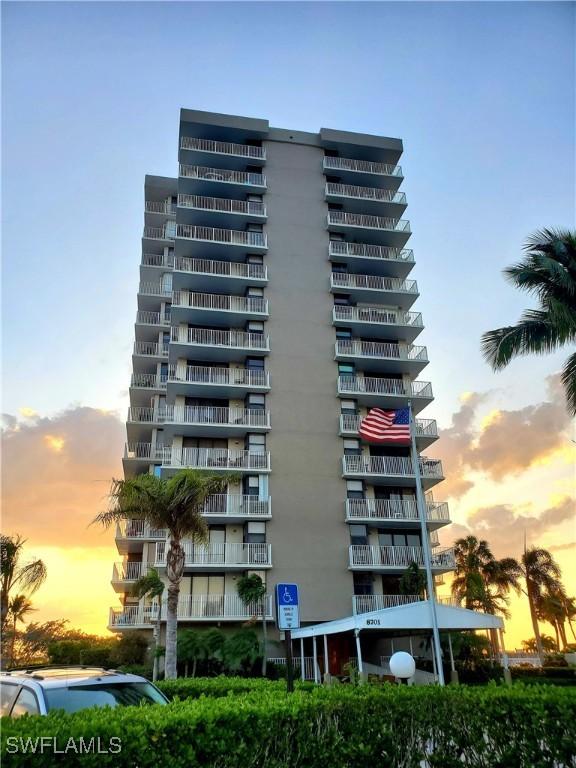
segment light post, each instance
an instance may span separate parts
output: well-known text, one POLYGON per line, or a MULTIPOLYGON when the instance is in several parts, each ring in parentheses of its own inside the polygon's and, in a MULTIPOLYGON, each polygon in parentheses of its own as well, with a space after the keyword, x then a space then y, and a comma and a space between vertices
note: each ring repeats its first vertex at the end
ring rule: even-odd
POLYGON ((409 653, 402 651, 398 651, 391 656, 389 663, 391 672, 395 677, 400 679, 402 684, 408 685, 408 679, 414 676, 416 668, 415 662, 413 658, 409 653))

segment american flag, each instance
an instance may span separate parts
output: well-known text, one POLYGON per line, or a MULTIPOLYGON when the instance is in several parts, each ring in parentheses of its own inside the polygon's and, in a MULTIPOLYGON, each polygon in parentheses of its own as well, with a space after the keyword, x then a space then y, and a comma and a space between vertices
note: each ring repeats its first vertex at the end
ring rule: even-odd
POLYGON ((359 428, 359 435, 367 441, 374 443, 396 442, 397 443, 409 443, 411 439, 410 432, 410 413, 408 408, 396 410, 384 410, 373 407, 361 422, 359 428))

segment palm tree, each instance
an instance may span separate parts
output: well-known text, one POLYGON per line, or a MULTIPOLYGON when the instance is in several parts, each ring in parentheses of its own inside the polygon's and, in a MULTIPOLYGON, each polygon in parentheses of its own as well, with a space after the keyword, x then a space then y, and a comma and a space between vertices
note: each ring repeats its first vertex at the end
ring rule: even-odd
POLYGON ((549 623, 554 629, 556 640, 556 649, 559 651, 567 646, 567 639, 564 625, 566 618, 566 612, 563 594, 551 594, 545 593, 540 599, 537 606, 537 615, 539 620, 549 623))
POLYGON ((11 599, 9 605, 9 616, 12 623, 10 651, 10 664, 14 666, 14 651, 17 632, 17 623, 25 621, 26 615, 34 610, 31 602, 25 594, 18 594, 11 599))
POLYGON ((166 553, 166 573, 168 580, 167 599, 165 673, 166 679, 177 678, 177 613, 180 587, 185 561, 185 551, 182 545, 183 540, 192 539, 193 543, 206 544, 208 540, 208 529, 202 514, 205 502, 210 495, 225 493, 228 482, 234 482, 236 478, 197 470, 184 469, 167 479, 159 478, 151 474, 144 474, 123 480, 113 480, 110 492, 110 505, 107 511, 100 513, 94 520, 107 527, 118 521, 134 519, 143 520, 155 529, 168 529, 168 549, 166 553))
MULTIPOLYGON (((540 307, 525 311, 516 325, 485 332, 482 338, 482 348, 484 356, 494 370, 501 370, 515 357, 534 353, 539 354, 550 352, 576 341, 576 233, 565 230, 544 229, 528 238, 524 247, 525 257, 519 262, 503 271, 512 284, 537 298, 540 307)), ((563 369, 562 379, 570 412, 576 415, 576 352, 568 357, 563 369)))
POLYGON ((553 594, 564 591, 561 581, 561 570, 549 551, 542 548, 532 547, 524 550, 521 560, 520 567, 525 583, 525 593, 528 598, 530 612, 538 655, 543 658, 543 649, 538 622, 538 608, 545 594, 553 594))
MULTIPOLYGON (((551 636, 544 634, 540 634, 540 640, 544 653, 551 653, 555 651, 555 641, 551 636)), ((535 638, 531 638, 528 640, 522 641, 522 646, 524 650, 530 653, 538 653, 537 643, 535 638)))
POLYGON ((150 568, 147 573, 135 582, 132 589, 132 593, 139 598, 149 597, 150 599, 158 601, 158 611, 156 620, 153 630, 154 649, 153 656, 153 669, 152 678, 154 682, 158 679, 158 668, 159 660, 157 651, 160 644, 161 630, 162 597, 165 587, 165 585, 155 568, 150 568))
POLYGON ((412 596, 416 595, 423 599, 426 588, 426 577, 424 573, 417 563, 411 562, 407 568, 403 573, 399 581, 399 593, 402 595, 408 595, 412 596))
POLYGON ((205 654, 205 646, 203 633, 192 630, 185 630, 179 633, 178 642, 178 657, 179 661, 183 661, 185 666, 185 677, 188 677, 189 669, 189 662, 192 661, 192 677, 196 676, 197 663, 199 658, 205 654))
POLYGON ((260 614, 262 623, 263 649, 262 668, 262 676, 265 677, 267 668, 267 633, 265 596, 266 598, 266 586, 258 574, 253 574, 249 576, 244 576, 238 580, 237 587, 237 591, 240 599, 245 606, 250 610, 254 610, 256 615, 260 614))
POLYGON ((1 624, 2 632, 6 629, 12 590, 17 589, 29 596, 39 589, 47 577, 47 571, 45 563, 39 558, 25 563, 21 562, 24 546, 27 541, 18 534, 14 536, 1 535, 0 540, 0 604, 1 624))

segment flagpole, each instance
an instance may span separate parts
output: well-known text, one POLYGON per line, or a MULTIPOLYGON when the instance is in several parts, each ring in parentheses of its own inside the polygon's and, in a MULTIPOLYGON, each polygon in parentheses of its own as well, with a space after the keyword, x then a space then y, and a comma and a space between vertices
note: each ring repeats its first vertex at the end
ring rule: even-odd
POLYGON ((436 607, 436 600, 431 558, 430 543, 427 525, 426 505, 422 487, 419 457, 416 446, 416 430, 411 401, 408 402, 412 463, 416 482, 416 496, 421 532, 422 545, 427 584, 427 591, 432 621, 433 650, 436 661, 437 674, 440 685, 445 686, 440 639, 436 607))

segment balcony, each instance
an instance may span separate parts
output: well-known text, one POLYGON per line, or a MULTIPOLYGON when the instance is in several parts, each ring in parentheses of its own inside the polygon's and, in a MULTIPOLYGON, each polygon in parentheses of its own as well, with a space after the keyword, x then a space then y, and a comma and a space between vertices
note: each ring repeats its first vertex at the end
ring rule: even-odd
MULTIPOLYGON (((244 570, 248 567, 258 569, 272 567, 271 550, 271 545, 263 543, 210 543, 206 545, 199 545, 185 540, 182 544, 185 555, 185 567, 197 569, 215 570, 222 569, 244 570)), ((156 546, 155 561, 155 567, 166 567, 166 560, 167 546, 166 542, 157 542, 156 546)))
POLYGON ((266 151, 264 147, 238 143, 218 141, 201 138, 182 136, 180 140, 181 159, 188 158, 217 165, 223 164, 229 166, 238 165, 241 169, 247 165, 263 165, 266 160, 266 151))
POLYGON ((266 520, 271 518, 271 502, 270 497, 265 498, 249 495, 229 494, 211 495, 205 502, 202 513, 208 523, 216 524, 221 523, 241 522, 247 520, 266 520))
POLYGON ((116 524, 116 530, 115 539, 118 550, 120 554, 125 555, 129 553, 142 552, 144 542, 166 539, 167 531, 163 529, 152 529, 144 520, 136 519, 122 520, 116 524))
POLYGON ((144 575, 148 569, 148 564, 137 561, 132 562, 125 562, 114 563, 111 583, 115 591, 122 592, 129 590, 130 586, 144 575))
MULTIPOLYGON (((346 504, 346 523, 362 523, 378 525, 384 524, 388 527, 418 527, 420 523, 416 499, 347 499, 346 504)), ((444 502, 427 501, 426 504, 428 529, 433 530, 450 523, 448 504, 444 502)))
POLYGON ((219 258, 232 260, 245 258, 251 254, 264 254, 267 250, 267 242, 266 233, 259 231, 254 231, 219 228, 181 224, 177 229, 176 253, 177 257, 193 256, 194 244, 200 244, 204 252, 210 250, 210 255, 219 258))
POLYGON ((385 609, 392 608, 417 602, 421 602, 426 599, 419 595, 391 595, 373 594, 371 595, 352 595, 353 614, 366 613, 385 609))
POLYGON ((378 307, 359 307, 343 305, 336 305, 333 309, 333 324, 337 327, 349 327, 356 333, 365 337, 372 337, 388 339, 410 343, 423 331, 422 317, 420 313, 409 312, 378 307))
POLYGON ((240 325, 251 319, 258 320, 266 320, 268 316, 268 301, 262 297, 250 297, 182 291, 174 291, 172 303, 172 318, 176 324, 183 323, 231 326, 240 325))
POLYGON ((211 448, 168 448, 162 450, 161 465, 169 470, 177 470, 183 468, 208 469, 212 471, 249 472, 255 472, 266 473, 270 471, 270 452, 257 453, 239 449, 211 448))
POLYGON ((348 182, 352 184, 365 185, 386 189, 398 189, 403 179, 401 166, 363 160, 335 157, 324 157, 323 165, 324 171, 327 175, 337 176, 344 182, 348 182))
POLYGON ((143 310, 138 310, 136 316, 136 325, 152 326, 156 328, 159 326, 170 326, 170 316, 165 313, 143 310))
POLYGON ((169 220, 175 220, 176 214, 176 206, 166 200, 156 201, 147 200, 145 203, 145 222, 147 226, 156 227, 162 226, 169 220))
POLYGON ((246 332, 239 330, 218 330, 198 328, 172 327, 171 334, 170 354, 174 359, 198 356, 207 361, 243 361, 247 355, 266 355, 270 352, 269 337, 263 334, 246 332))
POLYGON ((196 195, 178 194, 179 222, 186 224, 198 224, 221 227, 234 227, 239 224, 243 225, 251 222, 264 223, 266 219, 266 207, 262 201, 242 200, 196 195))
POLYGON ((352 375, 341 375, 338 379, 338 395, 343 396, 350 396, 357 400, 360 405, 387 408, 405 407, 411 399, 413 412, 417 413, 430 404, 433 400, 432 388, 430 383, 421 381, 407 382, 391 378, 371 378, 352 375))
MULTIPOLYGON (((435 420, 429 420, 415 419, 416 442, 419 450, 427 448, 438 439, 437 425, 435 420)), ((341 414, 340 419, 340 429, 339 434, 342 436, 357 436, 360 424, 364 416, 356 414, 341 414)))
POLYGON ((196 290, 210 292, 214 289, 232 292, 238 290, 242 291, 251 286, 264 287, 268 280, 267 268, 264 264, 211 260, 180 257, 175 259, 173 280, 175 289, 193 288, 196 290))
MULTIPOLYGON (((354 569, 384 571, 392 573, 401 573, 414 561, 420 568, 424 568, 424 559, 423 548, 419 546, 386 546, 353 545, 349 546, 349 567, 354 569)), ((445 573, 455 569, 454 553, 453 549, 446 549, 432 554, 432 570, 440 573, 445 573)))
MULTIPOLYGON (((237 621, 244 622, 257 616, 261 616, 262 606, 257 604, 245 606, 236 593, 222 595, 180 595, 177 614, 179 621, 237 621)), ((150 627, 151 623, 158 620, 158 606, 156 602, 149 605, 133 605, 127 606, 122 609, 110 609, 109 628, 113 630, 118 630, 135 627, 142 628, 150 627)), ((265 615, 267 620, 273 621, 272 600, 268 594, 265 599, 265 615)), ((166 619, 166 601, 162 603, 162 620, 166 619)))
MULTIPOLYGON (((411 458, 394 456, 372 456, 367 455, 344 455, 342 461, 344 477, 352 479, 365 479, 387 485, 399 485, 409 487, 415 487, 415 476, 411 458)), ((420 456, 420 472, 423 487, 427 490, 443 480, 443 471, 441 461, 420 456)))
POLYGON ((263 194, 266 190, 266 178, 264 174, 221 168, 192 165, 180 164, 179 169, 179 187, 185 194, 213 196, 226 196, 234 192, 263 194))
POLYGON ((345 293, 354 302, 371 302, 384 303, 397 306, 404 310, 409 309, 418 297, 418 289, 416 281, 382 276, 332 272, 330 285, 332 293, 345 293))
POLYGON ((329 247, 329 256, 332 261, 349 264, 352 270, 359 269, 365 269, 372 274, 383 275, 401 278, 407 277, 414 265, 414 255, 411 249, 394 248, 385 246, 366 243, 358 243, 335 240, 330 240, 329 247))
POLYGON ((270 428, 270 412, 264 410, 222 407, 173 405, 167 404, 160 408, 140 407, 129 407, 127 418, 128 439, 137 442, 150 435, 150 429, 159 427, 164 429, 164 436, 170 439, 175 435, 201 437, 243 436, 249 432, 267 432, 270 428))
POLYGON ((135 341, 133 351, 133 356, 137 358, 146 358, 164 360, 168 358, 168 345, 145 341, 135 341))
POLYGON ((198 366, 170 365, 168 373, 168 384, 171 395, 185 395, 193 397, 208 397, 238 399, 242 399, 250 392, 267 392, 270 388, 270 377, 267 371, 242 368, 226 368, 198 366))
POLYGON ((374 371, 380 372, 384 370, 388 373, 405 373, 414 376, 421 372, 428 363, 426 347, 385 342, 372 342, 359 339, 341 339, 336 341, 335 350, 335 359, 340 362, 352 362, 365 372, 374 371))
POLYGON ((158 311, 161 302, 170 302, 172 295, 172 287, 158 283, 143 282, 139 285, 137 298, 138 304, 138 309, 142 311, 158 311))
POLYGON ((167 376, 156 373, 133 373, 131 377, 130 388, 130 401, 133 406, 144 406, 149 404, 152 396, 157 394, 161 395, 166 393, 167 383, 167 376))
POLYGON ((341 233, 356 237, 360 231, 363 239, 368 243, 381 244, 394 247, 403 247, 411 235, 410 224, 407 220, 334 210, 329 210, 327 218, 327 224, 330 232, 341 233))
POLYGON ((163 273, 167 271, 171 271, 174 265, 174 257, 172 254, 143 252, 140 265, 140 278, 143 283, 159 283, 163 273))
POLYGON ((174 221, 170 221, 165 226, 145 226, 144 228, 142 237, 143 241, 143 248, 150 248, 152 249, 156 247, 162 248, 166 246, 172 246, 174 243, 176 226, 174 221))
POLYGON ((325 198, 327 202, 332 203, 345 204, 348 211, 356 213, 368 213, 378 215, 390 215, 396 218, 403 213, 407 206, 406 196, 404 192, 379 188, 327 182, 325 189, 325 198))

